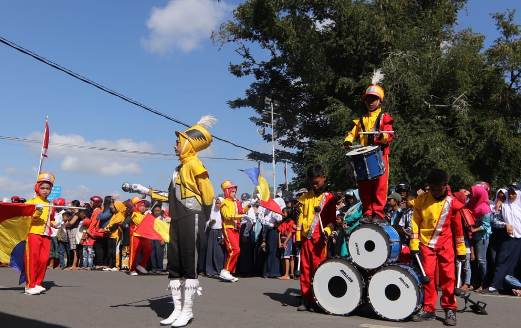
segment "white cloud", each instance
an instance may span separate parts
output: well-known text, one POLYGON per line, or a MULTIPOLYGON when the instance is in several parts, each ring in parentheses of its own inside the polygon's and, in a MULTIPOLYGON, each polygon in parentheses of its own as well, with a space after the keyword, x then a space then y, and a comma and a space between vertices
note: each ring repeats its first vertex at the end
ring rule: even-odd
POLYGON ((0 192, 1 190, 0 199, 6 197, 10 197, 14 195, 17 195, 22 197, 29 198, 33 197, 33 193, 32 191, 34 187, 34 182, 26 181, 21 181, 17 180, 10 176, 0 176, 0 192))
POLYGON ((153 7, 149 18, 146 24, 150 34, 143 41, 144 47, 152 53, 165 54, 176 48, 185 52, 189 52, 197 47, 205 39, 210 37, 212 31, 216 29, 227 13, 231 10, 231 6, 223 2, 219 2, 214 0, 170 0, 164 8, 153 7))
MULTIPOLYGON (((58 144, 70 144, 88 147, 92 146, 110 149, 123 149, 150 152, 154 151, 153 146, 146 142, 136 142, 130 139, 107 140, 103 139, 98 139, 90 142, 80 135, 62 135, 54 133, 50 136, 49 155, 51 157, 61 159, 60 168, 66 171, 90 173, 107 176, 111 176, 125 174, 138 174, 142 172, 139 162, 139 158, 135 155, 116 152, 93 150, 65 147, 58 144)), ((39 133, 35 132, 28 137, 32 139, 39 139, 39 133)))

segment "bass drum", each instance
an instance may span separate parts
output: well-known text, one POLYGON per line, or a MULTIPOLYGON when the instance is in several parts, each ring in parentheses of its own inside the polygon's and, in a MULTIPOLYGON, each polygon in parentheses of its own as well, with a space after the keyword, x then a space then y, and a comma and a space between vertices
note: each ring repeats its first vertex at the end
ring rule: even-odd
POLYGON ((325 312, 337 315, 347 315, 356 309, 361 302, 365 285, 361 274, 354 265, 343 259, 331 259, 322 263, 315 272, 312 283, 313 291, 316 302, 325 312))
POLYGON ((406 265, 391 265, 381 269, 374 274, 371 278, 368 285, 368 296, 369 302, 376 314, 385 319, 397 321, 406 319, 420 310, 423 303, 423 292, 421 286, 419 274, 410 266, 406 265))
POLYGON ((399 235, 394 228, 389 225, 363 224, 353 231, 349 238, 348 244, 349 252, 353 262, 357 265, 365 269, 370 270, 376 269, 385 264, 395 263, 398 259, 401 249, 400 239, 399 235))

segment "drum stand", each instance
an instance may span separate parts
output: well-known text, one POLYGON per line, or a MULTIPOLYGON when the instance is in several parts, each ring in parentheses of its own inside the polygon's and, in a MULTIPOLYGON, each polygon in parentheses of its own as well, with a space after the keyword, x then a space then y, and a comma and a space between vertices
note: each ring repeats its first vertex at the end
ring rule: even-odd
POLYGON ((455 295, 461 298, 465 301, 464 306, 461 310, 458 310, 458 312, 465 312, 468 306, 468 303, 470 303, 470 309, 475 313, 481 315, 487 315, 488 313, 486 310, 487 303, 480 301, 475 301, 470 298, 471 293, 463 291, 460 287, 461 285, 461 276, 462 262, 457 261, 457 285, 455 289, 455 295))

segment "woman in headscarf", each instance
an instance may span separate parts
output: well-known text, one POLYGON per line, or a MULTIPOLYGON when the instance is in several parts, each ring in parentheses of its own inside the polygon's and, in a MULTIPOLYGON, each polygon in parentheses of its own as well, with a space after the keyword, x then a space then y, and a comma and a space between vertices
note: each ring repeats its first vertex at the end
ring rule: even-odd
POLYGON ((486 257, 489 240, 491 233, 491 210, 489 204, 488 194, 485 188, 481 185, 474 185, 471 189, 470 200, 468 206, 472 213, 475 219, 475 223, 472 229, 472 244, 474 251, 474 256, 477 261, 477 277, 476 281, 480 286, 476 291, 481 291, 485 282, 487 267, 487 261, 486 257))
POLYGON ((208 277, 218 277, 224 266, 225 255, 223 247, 224 239, 223 241, 222 222, 220 209, 223 198, 216 198, 212 207, 207 229, 207 248, 205 266, 205 272, 208 277))
POLYGON ((506 275, 515 275, 520 268, 521 260, 521 192, 514 186, 509 186, 507 190, 508 194, 506 201, 501 205, 501 214, 506 224, 506 228, 508 236, 506 240, 502 243, 497 256, 496 268, 492 285, 487 292, 492 293, 497 293, 498 290, 505 290, 506 286, 504 280, 506 275))
POLYGON ((504 187, 497 190, 495 198, 491 205, 492 213, 491 222, 492 232, 489 241, 489 245, 487 253, 487 267, 486 286, 491 286, 494 276, 496 265, 496 256, 503 241, 507 239, 508 235, 506 232, 506 225, 501 214, 502 204, 506 201, 507 191, 504 187))

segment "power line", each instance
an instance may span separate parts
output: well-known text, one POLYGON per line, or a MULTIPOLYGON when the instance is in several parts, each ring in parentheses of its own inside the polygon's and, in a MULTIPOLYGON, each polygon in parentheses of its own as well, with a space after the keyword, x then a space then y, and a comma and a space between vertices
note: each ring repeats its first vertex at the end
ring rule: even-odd
MULTIPOLYGON (((1 36, 0 37, 0 42, 20 52, 33 58, 38 61, 43 63, 68 75, 107 93, 110 94, 149 112, 186 127, 190 127, 190 125, 171 116, 139 102, 121 93, 111 89, 103 85, 77 73, 29 50, 1 36)), ((244 146, 242 146, 231 141, 214 135, 212 135, 214 139, 251 152, 257 154, 267 155, 244 146)))
MULTIPOLYGON (((171 157, 175 157, 174 154, 158 152, 154 152, 144 151, 125 149, 106 147, 83 145, 63 143, 57 143, 51 142, 50 145, 54 146, 90 150, 123 153, 137 155, 147 155, 154 156, 171 157)), ((37 144, 41 144, 40 140, 19 137, 11 136, 0 136, 0 140, 20 142, 37 144)), ((244 158, 234 158, 222 157, 204 156, 200 156, 201 158, 206 159, 216 160, 239 161, 253 161, 255 160, 244 158)))

